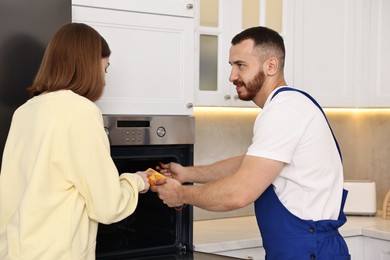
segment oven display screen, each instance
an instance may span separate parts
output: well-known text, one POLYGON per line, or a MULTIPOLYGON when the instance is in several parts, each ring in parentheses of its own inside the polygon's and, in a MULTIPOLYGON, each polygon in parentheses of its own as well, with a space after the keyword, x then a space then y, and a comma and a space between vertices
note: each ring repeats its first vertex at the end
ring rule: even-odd
POLYGON ((150 127, 150 121, 136 121, 130 120, 132 121, 124 120, 121 120, 117 121, 117 127, 119 128, 123 128, 140 127, 150 127))

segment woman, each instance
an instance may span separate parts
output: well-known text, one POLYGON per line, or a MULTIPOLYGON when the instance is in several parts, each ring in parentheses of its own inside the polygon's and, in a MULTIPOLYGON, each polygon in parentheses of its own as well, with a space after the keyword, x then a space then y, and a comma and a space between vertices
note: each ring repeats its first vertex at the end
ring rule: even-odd
POLYGON ((101 96, 105 83, 105 73, 109 63, 110 50, 105 40, 94 29, 84 24, 72 23, 64 26, 53 36, 47 48, 35 80, 29 90, 32 98, 20 107, 14 114, 4 152, 0 180, 0 259, 72 259, 95 259, 95 250, 98 222, 107 224, 118 221, 128 216, 135 210, 138 200, 138 193, 147 191, 149 186, 145 172, 119 174, 110 156, 109 143, 104 130, 101 112, 93 102, 101 96))

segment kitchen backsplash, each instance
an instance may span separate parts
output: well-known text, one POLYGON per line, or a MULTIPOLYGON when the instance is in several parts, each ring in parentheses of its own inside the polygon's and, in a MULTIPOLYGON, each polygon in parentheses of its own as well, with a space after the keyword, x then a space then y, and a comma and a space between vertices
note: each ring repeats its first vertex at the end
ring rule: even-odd
MULTIPOLYGON (((383 201, 387 191, 390 190, 390 109, 327 109, 325 112, 336 136, 343 154, 344 176, 346 180, 372 180, 376 182, 377 190, 377 208, 381 211, 383 201)), ((195 166, 207 164, 236 155, 244 154, 251 141, 253 124, 257 114, 261 113, 261 109, 229 108, 196 108, 194 112, 196 123, 196 135, 194 159, 195 166)), ((245 208, 230 212, 209 212, 195 207, 194 214, 194 220, 251 215, 254 213, 252 204, 245 208)))

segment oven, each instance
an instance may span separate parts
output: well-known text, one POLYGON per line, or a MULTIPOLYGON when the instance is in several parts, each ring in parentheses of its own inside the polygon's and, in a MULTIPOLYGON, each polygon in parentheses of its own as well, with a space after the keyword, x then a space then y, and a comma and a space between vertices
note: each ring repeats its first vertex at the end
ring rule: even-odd
MULTIPOLYGON (((156 193, 149 191, 144 194, 140 194, 138 204, 135 212, 120 222, 108 225, 99 224, 97 239, 96 255, 97 259, 192 259, 193 243, 192 239, 193 207, 188 205, 179 210, 166 206, 158 197, 156 193)), ((153 116, 103 115, 104 123, 106 132, 109 138, 112 158, 118 169, 119 173, 128 172, 144 171, 149 168, 154 168, 161 163, 176 162, 186 166, 193 165, 194 125, 194 118, 190 116, 153 116)))

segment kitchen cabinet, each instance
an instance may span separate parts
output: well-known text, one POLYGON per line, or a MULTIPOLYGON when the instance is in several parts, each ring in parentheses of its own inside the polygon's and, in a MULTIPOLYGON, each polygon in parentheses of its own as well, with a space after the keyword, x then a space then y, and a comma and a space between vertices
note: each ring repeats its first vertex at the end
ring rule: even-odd
POLYGON ((238 33, 244 29, 258 25, 265 25, 277 30, 281 31, 282 15, 282 0, 257 0, 253 1, 237 0, 196 0, 195 5, 200 7, 195 10, 196 24, 196 50, 197 54, 195 78, 195 105, 202 106, 233 106, 256 107, 252 101, 243 101, 239 100, 234 85, 229 81, 229 77, 231 68, 229 64, 229 52, 231 44, 231 39, 238 33))
POLYGON ((370 6, 368 6, 370 11, 369 16, 369 33, 366 38, 367 42, 363 50, 366 56, 364 56, 366 62, 363 65, 363 74, 367 70, 368 78, 363 82, 364 88, 363 96, 367 97, 367 106, 378 107, 390 107, 390 50, 390 29, 389 31, 390 23, 390 1, 371 0, 369 2, 370 6))
POLYGON ((350 237, 345 237, 344 239, 347 244, 351 257, 351 259, 356 260, 364 260, 363 240, 363 236, 354 236, 350 237))
POLYGON ((377 239, 368 237, 364 237, 364 259, 386 260, 390 260, 390 241, 386 240, 377 239))
POLYGON ((238 249, 234 250, 230 250, 214 253, 217 255, 227 256, 229 257, 241 259, 261 260, 265 259, 265 251, 263 247, 254 247, 252 248, 238 249))
MULTIPOLYGON (((244 102, 237 100, 235 88, 228 80, 230 69, 228 62, 228 56, 231 38, 240 31, 251 26, 262 25, 270 27, 276 30, 284 37, 286 48, 285 76, 288 84, 296 88, 308 91, 323 107, 388 107, 390 103, 390 52, 390 27, 390 2, 377 0, 289 0, 271 1, 267 0, 247 1, 253 3, 259 3, 252 10, 258 11, 258 23, 248 23, 244 21, 249 15, 245 14, 245 0, 221 0, 217 2, 218 25, 201 25, 201 18, 197 24, 197 41, 200 53, 195 77, 196 81, 195 100, 195 105, 238 106, 252 106, 251 102, 244 102), (202 75, 202 69, 207 65, 213 64, 211 75, 202 75), (218 51, 203 50, 203 46, 210 46, 218 51), (269 22, 269 17, 275 18, 277 22, 269 22), (211 78, 209 84, 205 79, 211 78)), ((202 18, 202 12, 194 15, 202 18)))
POLYGON ((196 33, 196 40, 199 47, 199 58, 195 75, 197 89, 195 91, 195 105, 201 105, 230 106, 234 104, 238 99, 234 92, 234 85, 229 82, 230 65, 228 64, 230 43, 233 33, 233 27, 234 23, 237 19, 233 6, 238 1, 221 0, 216 2, 213 9, 210 5, 216 1, 198 0, 200 7, 197 14, 199 16, 196 33), (203 12, 211 10, 215 12, 209 16, 217 17, 217 21, 211 22, 211 17, 209 22, 204 21, 203 12))
POLYGON ((288 82, 295 87, 307 91, 316 98, 321 105, 327 107, 382 107, 389 106, 390 102, 390 51, 388 47, 390 43, 390 32, 388 28, 390 24, 390 19, 388 15, 390 11, 390 2, 377 0, 330 0, 326 1, 318 0, 295 0, 289 2, 286 11, 286 22, 293 25, 288 27, 286 33, 292 37, 286 37, 287 63, 292 65, 293 70, 287 75, 288 82))
POLYGON ((288 80, 288 83, 297 88, 303 89, 311 94, 323 106, 341 106, 339 105, 352 106, 355 104, 357 90, 360 89, 360 85, 359 74, 356 75, 353 73, 359 69, 359 56, 356 56, 362 34, 354 27, 361 25, 355 12, 355 8, 357 8, 358 1, 342 0, 331 0, 327 1, 315 0, 295 0, 287 10, 290 14, 288 23, 294 24, 289 29, 294 31, 287 33, 294 36, 287 39, 285 43, 287 51, 286 57, 294 68, 293 73, 288 80))
POLYGON ((96 29, 107 41, 112 51, 110 59, 110 66, 106 75, 106 86, 102 97, 96 102, 104 114, 185 115, 191 115, 193 110, 194 94, 194 22, 192 1, 171 0, 167 1, 100 1, 90 1, 78 0, 72 2, 72 11, 73 21, 86 23, 96 29))
POLYGON ((72 0, 72 5, 95 7, 100 8, 130 11, 135 12, 151 13, 155 14, 168 15, 188 17, 194 17, 193 4, 193 0, 163 0, 165 1, 157 0, 130 0, 117 0, 113 1, 99 0, 72 0))
MULTIPOLYGON (((390 260, 390 241, 372 238, 368 237, 364 237, 360 235, 361 236, 344 237, 346 242, 351 256, 351 259, 356 260, 369 260, 373 259, 378 260, 390 260)), ((232 257, 236 257, 242 259, 265 259, 265 252, 263 247, 254 247, 252 248, 248 248, 222 251, 213 253, 226 256, 232 257)))

